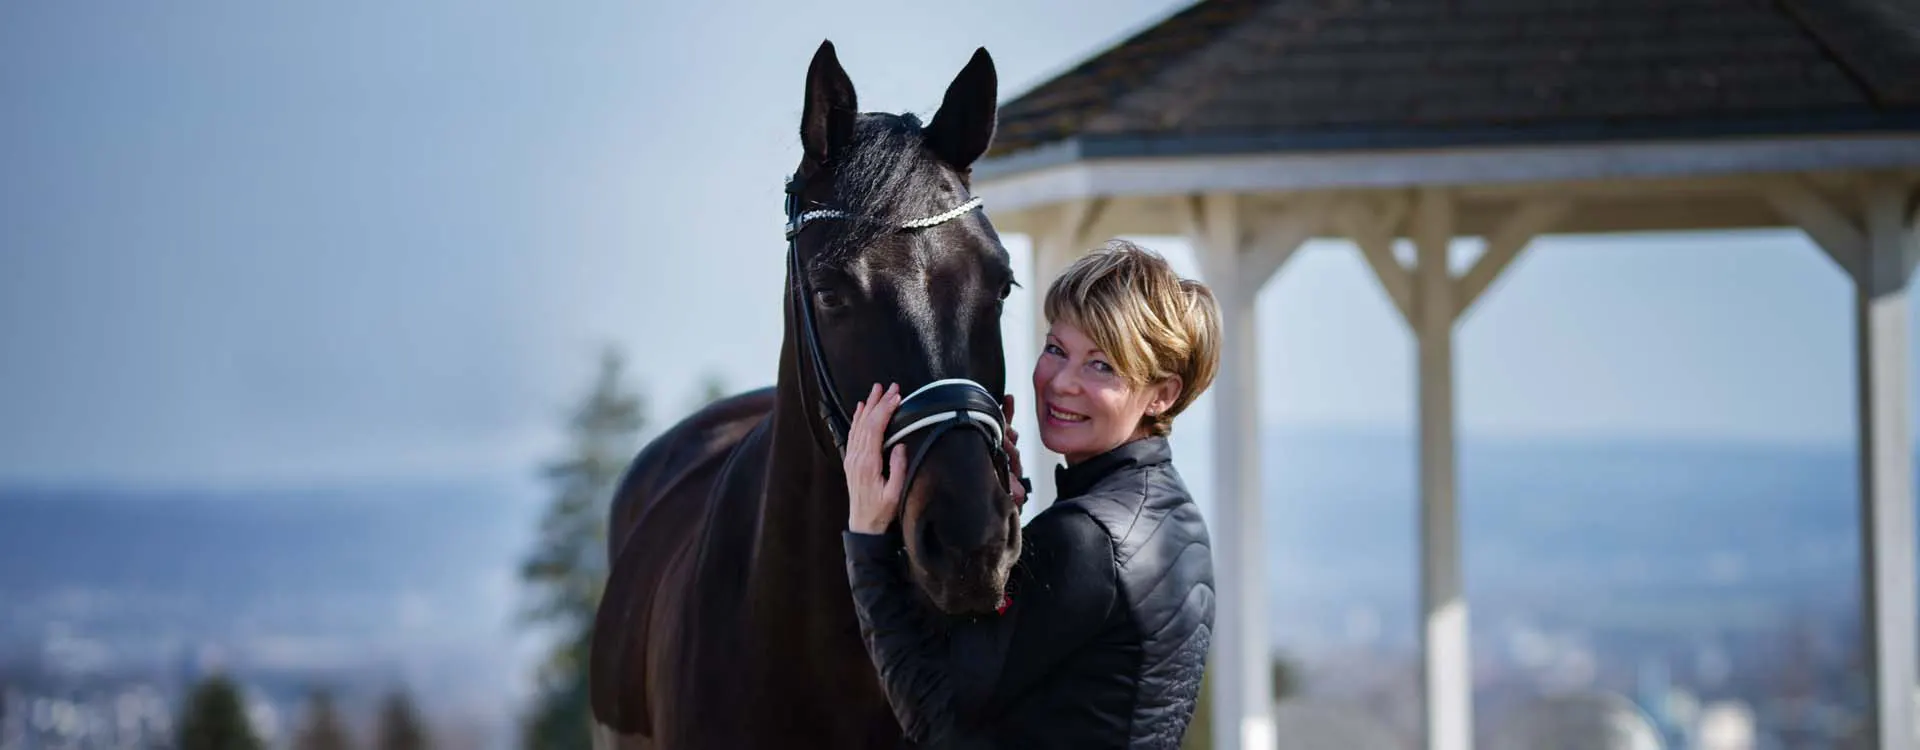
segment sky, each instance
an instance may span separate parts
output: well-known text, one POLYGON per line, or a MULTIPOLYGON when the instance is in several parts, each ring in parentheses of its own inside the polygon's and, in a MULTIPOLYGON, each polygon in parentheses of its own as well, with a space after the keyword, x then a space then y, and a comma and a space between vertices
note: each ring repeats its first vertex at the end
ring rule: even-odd
MULTIPOLYGON (((798 159, 797 125, 806 65, 821 39, 833 39, 865 109, 932 113, 946 85, 979 45, 995 56, 1003 101, 1185 4, 1158 0, 989 0, 941 7, 863 0, 810 3, 652 3, 352 2, 301 4, 184 0, 162 4, 6 3, 0 11, 0 481, 214 484, 524 475, 559 449, 563 415, 590 381, 601 346, 620 346, 660 420, 681 416, 709 373, 737 390, 771 383, 780 340, 781 181, 798 159)), ((1851 289, 1838 270, 1796 232, 1545 238, 1528 250, 1475 308, 1457 335, 1458 412, 1463 436, 1583 436, 1847 444, 1855 432, 1851 289)), ((1327 240, 1299 253, 1259 300, 1262 420, 1275 428, 1410 430, 1415 406, 1411 339, 1350 245, 1327 240)), ((1032 352, 1025 284, 1008 311, 1010 381, 1021 398, 1032 352)), ((1176 441, 1206 451, 1210 397, 1182 422, 1176 441)), ((1198 274, 1183 240, 1136 237, 1198 274)), ((1028 257, 1025 237, 1006 238, 1017 263, 1028 257)))

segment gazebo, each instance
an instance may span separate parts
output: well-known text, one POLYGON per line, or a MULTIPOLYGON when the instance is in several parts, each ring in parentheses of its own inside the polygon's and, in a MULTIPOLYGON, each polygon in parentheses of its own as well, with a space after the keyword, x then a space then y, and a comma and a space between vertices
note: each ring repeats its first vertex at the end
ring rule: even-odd
POLYGON ((1798 227, 1855 283, 1863 600, 1878 747, 1915 748, 1916 586, 1907 290, 1916 257, 1920 160, 1920 5, 1910 0, 1203 0, 1151 25, 1003 105, 993 153, 976 168, 976 183, 1001 231, 1029 235, 1036 260, 1026 276, 1044 280, 1104 236, 1186 235, 1225 311, 1226 358, 1215 386, 1214 531, 1219 591, 1213 657, 1212 735, 1221 748, 1274 748, 1256 425, 1255 295, 1305 241, 1318 237, 1346 238, 1361 252, 1417 346, 1420 585, 1427 749, 1466 750, 1474 746, 1468 631, 1457 520, 1453 336, 1462 319, 1531 240, 1543 234, 1798 227), (1463 236, 1483 238, 1484 252, 1464 275, 1447 270, 1448 245, 1463 236), (1392 248, 1403 237, 1414 245, 1414 263, 1401 263, 1392 248))

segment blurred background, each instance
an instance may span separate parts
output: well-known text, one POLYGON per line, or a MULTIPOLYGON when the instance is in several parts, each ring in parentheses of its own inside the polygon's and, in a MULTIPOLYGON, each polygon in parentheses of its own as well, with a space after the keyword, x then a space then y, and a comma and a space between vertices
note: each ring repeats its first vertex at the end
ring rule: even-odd
MULTIPOLYGON (((820 40, 832 38, 866 109, 932 114, 947 83, 978 45, 993 53, 1005 101, 1188 5, 1184 0, 988 0, 945 6, 883 2, 272 3, 179 0, 167 3, 0 3, 0 748, 173 747, 192 731, 250 731, 270 747, 577 747, 577 643, 594 594, 606 486, 643 441, 715 396, 772 383, 780 339, 782 181, 797 160, 803 72, 820 40)), ((1862 620, 1853 284, 1802 232, 1787 230, 1542 237, 1520 256, 1456 335, 1459 499, 1478 726, 1500 727, 1512 705, 1573 691, 1624 698, 1670 747, 1827 747, 1859 732, 1868 692, 1862 620)), ((1283 706, 1344 717, 1380 747, 1416 747, 1421 736, 1415 353, 1405 325, 1350 242, 1315 239, 1259 295, 1259 435, 1275 688, 1283 706)), ((1204 397, 1175 430, 1175 451, 1202 506, 1211 509, 1212 402, 1204 397)), ((1005 318, 1012 391, 1026 404, 1035 279, 1023 278, 1005 318)), ((1135 236, 1193 277, 1202 269, 1185 237, 1135 236)), ((1030 268, 1031 240, 1008 234, 1016 268, 1030 268)))

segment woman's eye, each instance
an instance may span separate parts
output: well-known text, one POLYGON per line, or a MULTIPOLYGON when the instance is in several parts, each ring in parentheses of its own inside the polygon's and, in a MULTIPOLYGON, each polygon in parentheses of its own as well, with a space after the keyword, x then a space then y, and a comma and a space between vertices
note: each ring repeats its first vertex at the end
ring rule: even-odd
POLYGON ((1111 366, 1105 362, 1097 360, 1094 360, 1089 363, 1096 371, 1105 374, 1112 374, 1113 371, 1111 366))
POLYGON ((1064 357, 1065 353, 1059 347, 1049 344, 1045 346, 1043 351, 1048 355, 1064 357))

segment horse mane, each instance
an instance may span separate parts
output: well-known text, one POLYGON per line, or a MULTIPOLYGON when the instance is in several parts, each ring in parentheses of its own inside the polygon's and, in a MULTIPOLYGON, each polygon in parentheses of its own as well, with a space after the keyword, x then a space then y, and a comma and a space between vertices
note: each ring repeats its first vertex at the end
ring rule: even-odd
POLYGON ((854 130, 842 155, 831 164, 837 208, 868 220, 834 221, 833 229, 821 251, 814 257, 814 264, 838 262, 893 229, 898 223, 945 210, 951 206, 936 207, 945 191, 927 189, 940 184, 941 162, 925 148, 924 127, 913 114, 864 113, 856 119, 854 130))

